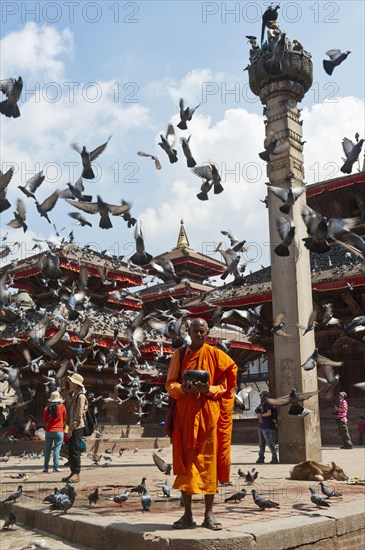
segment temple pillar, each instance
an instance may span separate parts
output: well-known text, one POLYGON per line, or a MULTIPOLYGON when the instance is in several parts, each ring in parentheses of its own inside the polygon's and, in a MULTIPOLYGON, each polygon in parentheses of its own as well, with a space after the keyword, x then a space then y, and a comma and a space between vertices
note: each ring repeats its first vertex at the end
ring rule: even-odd
MULTIPOLYGON (((299 366, 313 353, 315 347, 314 332, 310 331, 304 337, 298 325, 306 326, 313 308, 309 251, 303 245, 302 239, 307 236, 306 228, 301 216, 302 205, 306 203, 305 192, 285 216, 278 208, 284 204, 268 189, 268 206, 270 237, 273 319, 280 313, 284 314, 286 337, 274 335, 274 358, 276 397, 288 395, 293 388, 300 392, 309 392, 317 389, 317 370, 305 371, 299 366), (295 239, 290 246, 290 256, 280 258, 273 250, 281 242, 276 225, 279 217, 290 218, 295 226, 295 239)), ((258 95, 262 103, 266 108, 266 138, 279 140, 280 149, 278 154, 271 154, 267 166, 267 174, 271 185, 285 189, 303 186, 304 173, 303 162, 302 127, 297 103, 301 101, 312 84, 312 64, 309 52, 293 50, 287 41, 282 61, 282 74, 278 76, 270 76, 265 69, 264 62, 271 58, 272 54, 267 48, 253 59, 249 69, 250 86, 252 91, 258 95)), ((279 440, 279 459, 281 463, 294 463, 310 459, 321 461, 321 442, 318 394, 304 402, 304 407, 310 409, 311 413, 303 418, 288 415, 288 406, 278 408, 279 440)))

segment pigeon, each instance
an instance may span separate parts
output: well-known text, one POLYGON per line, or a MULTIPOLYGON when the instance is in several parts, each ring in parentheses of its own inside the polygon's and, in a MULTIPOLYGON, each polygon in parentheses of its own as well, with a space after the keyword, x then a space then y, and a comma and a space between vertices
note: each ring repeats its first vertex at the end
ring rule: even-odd
POLYGON ((238 500, 240 502, 246 495, 247 494, 245 490, 243 489, 226 498, 224 502, 235 502, 235 504, 238 500))
POLYGON ((247 472, 247 474, 246 474, 240 469, 239 468, 238 473, 239 477, 245 479, 245 480, 248 484, 252 484, 257 479, 258 475, 258 471, 254 468, 252 468, 252 470, 247 472))
POLYGON ((94 491, 88 495, 87 494, 87 498, 89 501, 89 505, 90 507, 93 502, 96 506, 98 500, 100 499, 99 493, 99 489, 97 486, 94 491))
POLYGON ((129 491, 131 492, 137 492, 138 494, 142 494, 146 488, 146 477, 143 477, 141 483, 138 485, 134 487, 129 491))
POLYGON ((283 312, 279 312, 276 316, 274 320, 273 326, 271 330, 271 333, 275 335, 286 337, 289 336, 283 330, 283 329, 285 325, 284 318, 285 314, 283 312))
POLYGON ((148 492, 147 488, 144 488, 141 497, 141 502, 143 510, 144 511, 150 511, 150 509, 152 501, 151 497, 148 492))
POLYGON ((161 142, 159 142, 159 146, 165 151, 169 158, 171 164, 176 163, 178 160, 177 155, 177 151, 173 147, 176 139, 174 129, 170 123, 167 130, 166 137, 163 136, 163 134, 160 134, 161 142))
POLYGON ((186 158, 187 162, 187 167, 191 168, 195 167, 197 163, 196 162, 192 155, 190 148, 189 143, 191 136, 187 137, 189 138, 180 138, 180 140, 184 154, 186 158))
POLYGON ((7 188, 14 174, 14 167, 10 167, 4 175, 0 169, 0 213, 8 209, 11 205, 9 201, 7 200, 6 196, 7 188))
POLYGON ((207 164, 199 166, 194 168, 193 171, 196 175, 204 179, 205 181, 202 185, 206 184, 210 187, 206 191, 202 189, 198 196, 201 200, 207 200, 207 194, 209 190, 213 187, 214 194, 220 194, 224 189, 221 183, 221 178, 218 171, 217 167, 212 163, 207 164))
POLYGON ((308 206, 303 204, 301 214, 304 222, 306 226, 309 237, 303 239, 305 247, 313 252, 324 253, 330 250, 328 240, 332 239, 340 245, 345 247, 349 246, 357 251, 360 255, 364 255, 365 247, 364 240, 358 235, 350 231, 359 224, 358 218, 349 218, 345 219, 339 218, 326 218, 308 206))
POLYGON ((154 159, 156 169, 159 170, 161 169, 161 164, 159 160, 156 156, 146 153, 139 151, 138 150, 137 155, 144 157, 151 158, 153 161, 154 159))
POLYGON ((180 121, 177 125, 178 129, 184 130, 188 128, 186 123, 191 121, 194 113, 197 108, 202 104, 200 103, 194 108, 188 108, 190 107, 185 108, 184 102, 185 101, 181 98, 179 102, 180 112, 180 121))
POLYGON ((325 71, 328 75, 332 75, 334 68, 340 65, 348 56, 351 52, 347 50, 346 52, 341 52, 341 50, 337 49, 333 49, 326 52, 326 53, 330 58, 330 60, 323 60, 323 66, 325 71))
POLYGON ((4 114, 7 118, 16 118, 20 117, 20 111, 18 105, 23 86, 23 81, 20 75, 17 80, 13 78, 6 79, 0 81, 0 89, 6 96, 8 98, 0 103, 0 113, 4 114))
POLYGON ((141 221, 137 220, 135 227, 134 235, 136 246, 136 252, 130 257, 130 261, 137 265, 142 266, 148 264, 152 260, 153 256, 146 252, 144 242, 144 237, 142 225, 141 221))
POLYGON ((155 464, 161 472, 165 474, 166 475, 171 475, 172 465, 167 463, 158 455, 154 452, 153 452, 152 456, 155 464))
POLYGON ((81 176, 74 185, 67 183, 68 188, 64 190, 60 191, 60 198, 67 198, 71 199, 75 198, 81 201, 88 202, 92 201, 92 195, 85 195, 84 192, 85 189, 82 180, 81 176))
POLYGON ((265 510, 267 508, 274 508, 279 509, 280 505, 277 503, 263 497, 257 492, 254 488, 251 492, 253 499, 255 503, 261 510, 265 510))
POLYGON ((311 392, 304 392, 298 393, 294 387, 290 393, 291 394, 277 398, 267 398, 267 402, 271 405, 276 406, 282 406, 290 404, 288 414, 293 415, 298 415, 302 414, 305 409, 299 405, 298 401, 304 401, 318 394, 320 390, 316 390, 311 392))
POLYGON ((121 205, 114 205, 104 202, 100 195, 97 195, 97 202, 73 201, 69 199, 66 199, 67 202, 73 206, 87 213, 93 214, 100 213, 100 218, 99 227, 103 229, 108 229, 113 227, 110 219, 109 214, 116 216, 123 216, 128 213, 132 205, 124 201, 123 200, 121 205))
POLYGON ((252 386, 248 386, 243 388, 238 392, 234 395, 235 400, 235 404, 239 406, 243 409, 245 408, 244 402, 247 398, 249 394, 252 390, 253 388, 252 386))
POLYGON ((315 310, 313 310, 310 316, 308 321, 307 326, 298 325, 304 332, 303 331, 303 336, 308 332, 309 332, 315 328, 318 324, 316 320, 317 316, 317 311, 315 310))
POLYGON ((228 277, 228 275, 232 273, 236 273, 237 275, 237 268, 241 258, 237 254, 227 266, 225 270, 221 275, 220 277, 223 281, 224 280, 228 277))
POLYGON ((322 481, 320 481, 319 484, 321 487, 322 492, 327 498, 336 497, 342 497, 342 493, 338 492, 331 488, 325 485, 326 484, 322 481))
POLYGON ((282 240, 282 242, 274 248, 274 252, 281 257, 285 257, 290 255, 289 248, 294 238, 295 234, 295 227, 292 220, 280 217, 276 221, 277 228, 279 236, 282 240))
POLYGON ((95 160, 105 149, 108 143, 111 138, 111 135, 106 142, 98 147, 94 150, 89 153, 84 145, 81 150, 80 145, 74 143, 70 146, 81 155, 82 163, 83 167, 82 178, 87 179, 94 179, 95 175, 92 169, 91 165, 91 161, 95 160))
POLYGON ((171 496, 171 489, 168 483, 167 479, 166 479, 162 488, 163 493, 163 497, 170 498, 171 496))
POLYGON ((316 505, 317 508, 326 507, 330 507, 330 505, 326 499, 322 498, 316 490, 311 487, 309 487, 309 489, 311 493, 311 502, 316 505))
POLYGON ((364 327, 365 325, 365 317, 364 315, 360 315, 353 318, 350 323, 346 324, 343 325, 343 330, 344 328, 345 333, 350 334, 354 332, 356 332, 357 327, 364 327))
POLYGON ((22 546, 20 550, 34 550, 38 548, 40 548, 44 550, 50 550, 51 547, 49 547, 45 539, 38 538, 40 539, 32 539, 24 546, 22 546))
MULTIPOLYGON (((269 185, 269 190, 284 203, 279 209, 282 213, 287 214, 289 213, 291 208, 299 197, 304 193, 305 189, 304 187, 300 188, 292 188, 288 189, 276 187, 269 185)), ((282 217, 278 219, 283 219, 282 217)))
POLYGON ((122 503, 127 501, 130 493, 131 492, 130 490, 126 490, 123 494, 114 496, 115 497, 107 497, 107 499, 105 500, 112 501, 121 505, 122 503))
POLYGON ((235 252, 247 252, 247 248, 243 246, 246 242, 245 240, 241 240, 237 239, 230 230, 226 231, 227 230, 221 230, 221 234, 227 236, 230 241, 231 250, 235 252))
POLYGON ((22 495, 23 489, 22 490, 22 485, 19 485, 17 490, 13 493, 9 495, 6 499, 1 502, 3 503, 13 503, 17 501, 22 495))
POLYGON ((270 158, 270 156, 274 151, 276 148, 278 144, 279 140, 275 138, 272 138, 270 142, 266 145, 265 146, 265 151, 259 153, 259 157, 263 160, 267 162, 269 162, 270 158))
POLYGON ((70 212, 72 213, 68 213, 68 215, 77 221, 77 225, 79 225, 83 227, 86 225, 92 227, 92 224, 88 221, 87 221, 85 217, 81 214, 77 212, 70 212))
POLYGON ((271 4, 266 10, 263 14, 262 16, 262 20, 261 41, 261 46, 264 38, 265 28, 269 23, 273 21, 277 21, 278 17, 278 11, 280 7, 280 5, 278 5, 274 8, 271 4))
POLYGON ((308 371, 311 370, 317 366, 317 364, 320 366, 340 367, 343 365, 343 361, 333 361, 319 354, 316 347, 314 351, 308 358, 301 366, 304 370, 308 371))
POLYGON ((41 171, 29 179, 24 186, 19 185, 18 187, 28 198, 32 198, 36 201, 36 198, 34 194, 35 192, 45 180, 45 176, 43 175, 43 171, 41 171))
POLYGON ((17 523, 17 518, 14 512, 10 510, 9 514, 2 527, 2 529, 8 529, 17 523))
POLYGON ((181 278, 176 275, 175 268, 171 260, 163 259, 165 258, 161 258, 156 261, 151 261, 150 264, 156 271, 164 276, 167 280, 173 280, 177 284, 181 283, 181 278))
POLYGON ((14 213, 14 219, 10 221, 7 225, 14 228, 18 228, 22 227, 25 234, 26 230, 27 232, 28 227, 25 222, 26 217, 26 213, 24 204, 22 200, 21 199, 17 199, 17 205, 16 210, 14 213))
POLYGON ((273 76, 277 76, 282 74, 282 64, 281 64, 283 57, 285 49, 285 45, 286 33, 281 33, 275 41, 273 49, 272 58, 264 62, 264 68, 269 74, 273 76))
POLYGON ((364 142, 364 138, 360 140, 355 144, 349 139, 345 137, 342 142, 343 149, 346 156, 346 161, 340 169, 343 173, 347 174, 351 174, 354 162, 355 163, 358 159, 364 142))
POLYGON ((63 494, 61 493, 55 497, 55 502, 51 503, 50 508, 49 506, 49 511, 62 511, 66 514, 73 505, 76 497, 76 493, 72 486, 69 491, 69 494, 63 494))
POLYGON ((36 207, 41 217, 45 217, 50 224, 52 222, 51 221, 48 216, 48 212, 52 210, 56 204, 59 197, 59 192, 60 191, 56 190, 49 196, 40 204, 37 200, 35 201, 36 207))

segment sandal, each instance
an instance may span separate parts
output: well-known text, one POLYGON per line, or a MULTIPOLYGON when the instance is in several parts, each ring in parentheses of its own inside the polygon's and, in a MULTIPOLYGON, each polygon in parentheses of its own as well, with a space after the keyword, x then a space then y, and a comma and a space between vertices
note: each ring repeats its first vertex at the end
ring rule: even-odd
POLYGON ((215 519, 214 516, 211 515, 206 517, 201 525, 201 526, 214 531, 222 530, 222 524, 215 519))
POLYGON ((181 518, 173 523, 172 528, 177 529, 187 529, 196 527, 196 523, 190 518, 185 515, 184 514, 181 518))

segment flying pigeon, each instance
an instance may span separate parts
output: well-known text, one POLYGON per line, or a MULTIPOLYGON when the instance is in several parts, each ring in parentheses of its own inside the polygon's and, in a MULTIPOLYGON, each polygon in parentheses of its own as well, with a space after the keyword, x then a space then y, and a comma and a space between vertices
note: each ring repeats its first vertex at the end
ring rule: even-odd
POLYGON ((214 194, 220 194, 224 189, 221 183, 221 178, 218 171, 217 167, 212 163, 211 163, 193 168, 193 172, 206 181, 202 184, 206 186, 201 189, 201 193, 197 196, 202 200, 207 200, 207 194, 213 185, 214 194))
POLYGON ((195 108, 188 108, 190 107, 185 108, 184 101, 181 97, 179 104, 180 110, 180 122, 176 126, 182 130, 183 130, 187 129, 187 125, 186 123, 192 120, 193 115, 195 111, 201 104, 200 102, 195 108))
POLYGON ((169 124, 165 138, 162 133, 160 134, 161 142, 159 142, 159 146, 165 151, 169 158, 171 164, 176 163, 178 160, 177 155, 177 151, 173 148, 174 142, 175 144, 176 138, 175 133, 172 124, 169 124))
POLYGON ((81 155, 82 163, 83 167, 82 178, 87 179, 94 179, 95 175, 92 169, 91 165, 91 161, 95 160, 105 149, 108 143, 111 138, 111 135, 106 142, 98 147, 94 150, 89 153, 83 145, 82 150, 77 143, 70 144, 72 148, 81 155))
POLYGON ((22 227, 24 232, 26 232, 28 228, 27 224, 25 223, 26 215, 25 207, 23 202, 21 199, 17 199, 17 204, 16 211, 12 214, 14 214, 14 219, 10 221, 7 225, 14 228, 18 228, 22 227))
POLYGON ((357 161, 361 151, 364 142, 364 138, 360 140, 355 144, 349 139, 345 137, 342 142, 343 149, 346 156, 346 160, 340 170, 346 174, 351 174, 353 166, 353 164, 357 161))
POLYGON ((151 158, 153 161, 154 159, 156 169, 159 170, 161 169, 161 164, 158 158, 155 156, 151 154, 145 153, 141 151, 139 151, 138 150, 137 155, 144 157, 151 158))
POLYGON ((317 366, 317 364, 320 366, 340 367, 343 365, 343 361, 334 361, 323 356, 318 353, 318 349, 316 347, 314 351, 308 358, 301 366, 304 370, 308 371, 311 370, 317 366))
POLYGON ((342 52, 338 49, 333 49, 326 52, 326 53, 330 58, 330 60, 323 60, 323 66, 325 71, 328 75, 332 75, 334 68, 342 63, 348 56, 351 52, 350 51, 342 52))
POLYGON ((292 188, 288 189, 271 186, 268 186, 269 190, 284 203, 279 209, 282 213, 287 214, 289 213, 291 208, 299 197, 304 193, 305 189, 304 187, 298 188, 292 188))
POLYGON ((267 398, 267 402, 271 405, 276 406, 282 406, 290 404, 288 414, 293 415, 298 415, 302 414, 305 409, 299 405, 298 401, 304 401, 318 394, 320 390, 316 390, 311 392, 297 392, 294 387, 290 393, 291 394, 277 398, 267 398))
POLYGON ((20 117, 20 111, 18 105, 23 86, 23 81, 20 75, 17 80, 13 78, 6 79, 0 81, 0 89, 6 96, 8 98, 0 103, 0 113, 4 114, 7 117, 11 118, 16 118, 20 117))
POLYGON ((99 227, 104 229, 108 229, 113 227, 110 219, 109 214, 116 216, 122 216, 129 212, 132 205, 124 201, 123 201, 121 205, 114 205, 104 202, 100 195, 97 195, 97 202, 71 201, 73 200, 66 199, 67 202, 73 206, 87 213, 93 214, 100 213, 100 218, 99 227))
POLYGON ((292 220, 280 217, 276 220, 277 230, 282 242, 274 248, 274 251, 278 256, 283 257, 289 256, 290 252, 289 251, 289 247, 294 239, 295 233, 295 227, 292 220))
POLYGON ((154 451, 152 455, 155 465, 157 466, 160 471, 166 475, 170 475, 172 467, 172 465, 167 463, 158 455, 157 455, 154 451))
POLYGON ((11 205, 9 201, 7 200, 6 196, 7 188, 14 174, 14 167, 11 167, 4 175, 0 169, 0 213, 8 209, 11 205))

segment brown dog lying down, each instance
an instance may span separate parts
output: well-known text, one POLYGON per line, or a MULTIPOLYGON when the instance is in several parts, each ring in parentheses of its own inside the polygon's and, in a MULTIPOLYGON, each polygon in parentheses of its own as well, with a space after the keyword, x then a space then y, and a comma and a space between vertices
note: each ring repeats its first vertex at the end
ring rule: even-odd
POLYGON ((346 481, 349 479, 346 475, 341 467, 332 462, 332 466, 321 464, 315 461, 309 460, 296 464, 290 471, 290 475, 291 479, 296 480, 321 481, 332 479, 339 481, 346 481))

